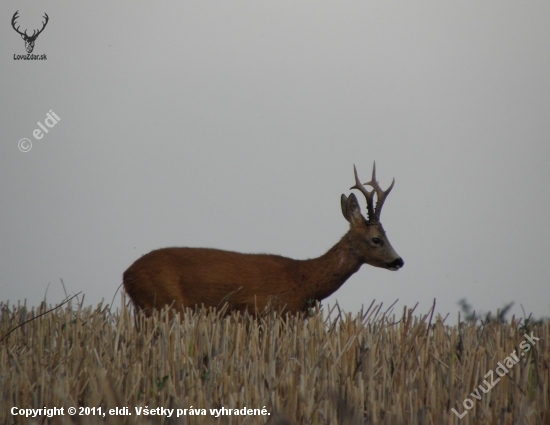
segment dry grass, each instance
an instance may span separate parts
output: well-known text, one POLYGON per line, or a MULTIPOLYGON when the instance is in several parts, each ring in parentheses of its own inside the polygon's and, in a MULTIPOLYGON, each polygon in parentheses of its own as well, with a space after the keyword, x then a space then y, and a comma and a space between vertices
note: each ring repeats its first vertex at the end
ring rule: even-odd
POLYGON ((357 315, 317 312, 310 318, 289 317, 283 318, 274 312, 257 319, 236 314, 226 317, 204 312, 187 313, 180 322, 167 313, 152 318, 136 317, 124 305, 119 313, 110 314, 107 307, 83 308, 68 304, 38 318, 47 308, 10 307, 2 302, 0 306, 0 396, 0 422, 8 424, 76 423, 259 424, 534 424, 550 424, 550 350, 549 346, 550 326, 548 322, 525 329, 518 322, 446 326, 440 318, 416 316, 409 309, 399 317, 389 316, 375 306, 357 315), (128 407, 133 416, 61 416, 30 419, 10 414, 13 406, 20 408, 62 407, 81 406, 107 408, 128 407), (480 402, 469 394, 485 380, 484 376, 514 351, 521 354, 520 344, 530 332, 540 339, 487 394, 480 392, 480 402), (174 417, 136 416, 135 406, 206 409, 206 415, 174 417), (271 416, 210 416, 209 408, 266 408, 271 416), (450 409, 464 412, 463 401, 467 397, 473 401, 473 408, 460 420, 450 409), (36 319, 12 330, 32 318, 36 319))

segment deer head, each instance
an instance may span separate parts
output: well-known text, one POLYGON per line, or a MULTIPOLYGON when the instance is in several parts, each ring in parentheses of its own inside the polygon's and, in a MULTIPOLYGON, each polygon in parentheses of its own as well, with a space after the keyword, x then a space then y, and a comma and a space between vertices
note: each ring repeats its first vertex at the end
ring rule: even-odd
POLYGON ((355 250, 362 255, 363 262, 370 265, 395 271, 400 269, 404 264, 403 259, 396 253, 387 237, 380 221, 380 216, 383 205, 395 182, 395 179, 387 190, 383 192, 376 179, 376 167, 374 162, 372 176, 369 182, 361 184, 355 166, 354 167, 355 180, 356 184, 349 189, 356 189, 363 193, 367 202, 367 207, 368 219, 365 219, 361 213, 360 207, 356 197, 353 193, 347 198, 343 193, 341 196, 341 205, 343 215, 350 224, 351 228, 350 234, 354 241, 355 250), (372 192, 367 190, 363 185, 369 185, 373 188, 372 192), (377 197, 377 205, 374 204, 374 197, 375 193, 377 197))
POLYGON ((15 27, 16 21, 18 17, 18 11, 16 11, 12 19, 12 26, 15 31, 19 33, 25 42, 25 46, 27 53, 32 53, 34 48, 35 42, 39 34, 43 31, 47 24, 49 19, 48 15, 46 13, 44 14, 45 22, 43 22, 43 27, 39 30, 34 30, 31 36, 28 35, 26 29, 24 33, 18 30, 21 26, 15 27))

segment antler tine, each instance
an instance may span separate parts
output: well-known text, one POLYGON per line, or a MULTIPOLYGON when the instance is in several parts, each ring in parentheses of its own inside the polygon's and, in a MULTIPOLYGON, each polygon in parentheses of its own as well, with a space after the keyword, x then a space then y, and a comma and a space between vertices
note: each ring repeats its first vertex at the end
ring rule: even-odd
POLYGON ((12 26, 15 25, 15 22, 19 16, 18 15, 18 9, 14 14, 12 18, 12 26))
POLYGON ((32 37, 38 36, 45 28, 49 20, 47 13, 44 13, 43 19, 44 18, 45 18, 45 22, 42 23, 43 25, 42 29, 38 30, 35 30, 32 37))
POLYGON ((393 179, 391 184, 389 188, 385 191, 382 190, 378 183, 376 179, 376 166, 374 161, 373 165, 373 169, 372 178, 370 182, 364 183, 364 185, 370 185, 374 189, 372 193, 376 192, 377 196, 377 204, 375 210, 376 219, 380 219, 381 210, 387 196, 391 191, 395 183, 395 179, 393 179))
POLYGON ((48 13, 44 13, 43 19, 44 18, 45 18, 45 22, 43 24, 43 28, 39 31, 41 32, 43 31, 49 20, 49 16, 46 14, 48 13))
POLYGON ((19 25, 16 29, 15 27, 16 21, 19 17, 18 15, 18 11, 16 11, 12 18, 12 26, 16 32, 17 32, 21 35, 26 35, 26 30, 25 33, 23 33, 20 31, 19 30, 20 26, 19 25))
POLYGON ((354 168, 355 180, 356 184, 349 189, 357 189, 363 193, 365 197, 367 202, 367 206, 368 216, 369 221, 376 221, 376 216, 374 206, 374 196, 375 190, 369 192, 360 182, 356 168, 354 164, 354 168))

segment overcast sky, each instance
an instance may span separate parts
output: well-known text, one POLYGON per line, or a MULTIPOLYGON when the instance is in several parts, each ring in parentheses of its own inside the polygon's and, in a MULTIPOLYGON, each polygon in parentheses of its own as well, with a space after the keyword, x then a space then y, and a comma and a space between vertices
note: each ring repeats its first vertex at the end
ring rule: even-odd
POLYGON ((62 278, 69 294, 83 291, 86 305, 111 302, 125 269, 144 253, 166 246, 212 247, 243 252, 273 253, 299 259, 318 257, 336 243, 349 227, 340 210, 340 194, 350 194, 355 163, 362 181, 368 181, 374 159, 381 187, 387 187, 395 176, 396 184, 385 204, 382 221, 393 246, 406 262, 398 273, 365 265, 325 303, 355 312, 375 299, 388 305, 398 299, 397 310, 419 303, 417 312, 426 313, 436 297, 438 312, 456 319, 459 299, 466 298, 479 311, 493 311, 514 300, 514 313, 550 316, 550 168, 550 3, 546 1, 260 1, 162 1, 19 2, 7 0, 0 3, 0 121, 0 300, 37 305, 45 296, 52 305, 63 300, 62 278), (33 54, 47 55, 47 61, 14 60, 25 53, 25 43, 11 26, 11 18, 18 9, 20 30, 40 28, 45 12, 50 20, 36 41, 33 54), (61 120, 39 139, 32 135, 51 109, 61 120), (22 137, 32 141, 32 150, 23 153, 17 146, 22 137))

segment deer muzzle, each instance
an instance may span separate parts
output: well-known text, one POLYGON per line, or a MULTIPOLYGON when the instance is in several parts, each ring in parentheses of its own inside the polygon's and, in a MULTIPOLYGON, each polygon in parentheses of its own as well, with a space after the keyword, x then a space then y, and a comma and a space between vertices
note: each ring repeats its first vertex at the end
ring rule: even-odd
POLYGON ((399 269, 404 266, 404 260, 400 257, 391 262, 386 264, 386 268, 389 270, 394 271, 400 270, 399 269))

